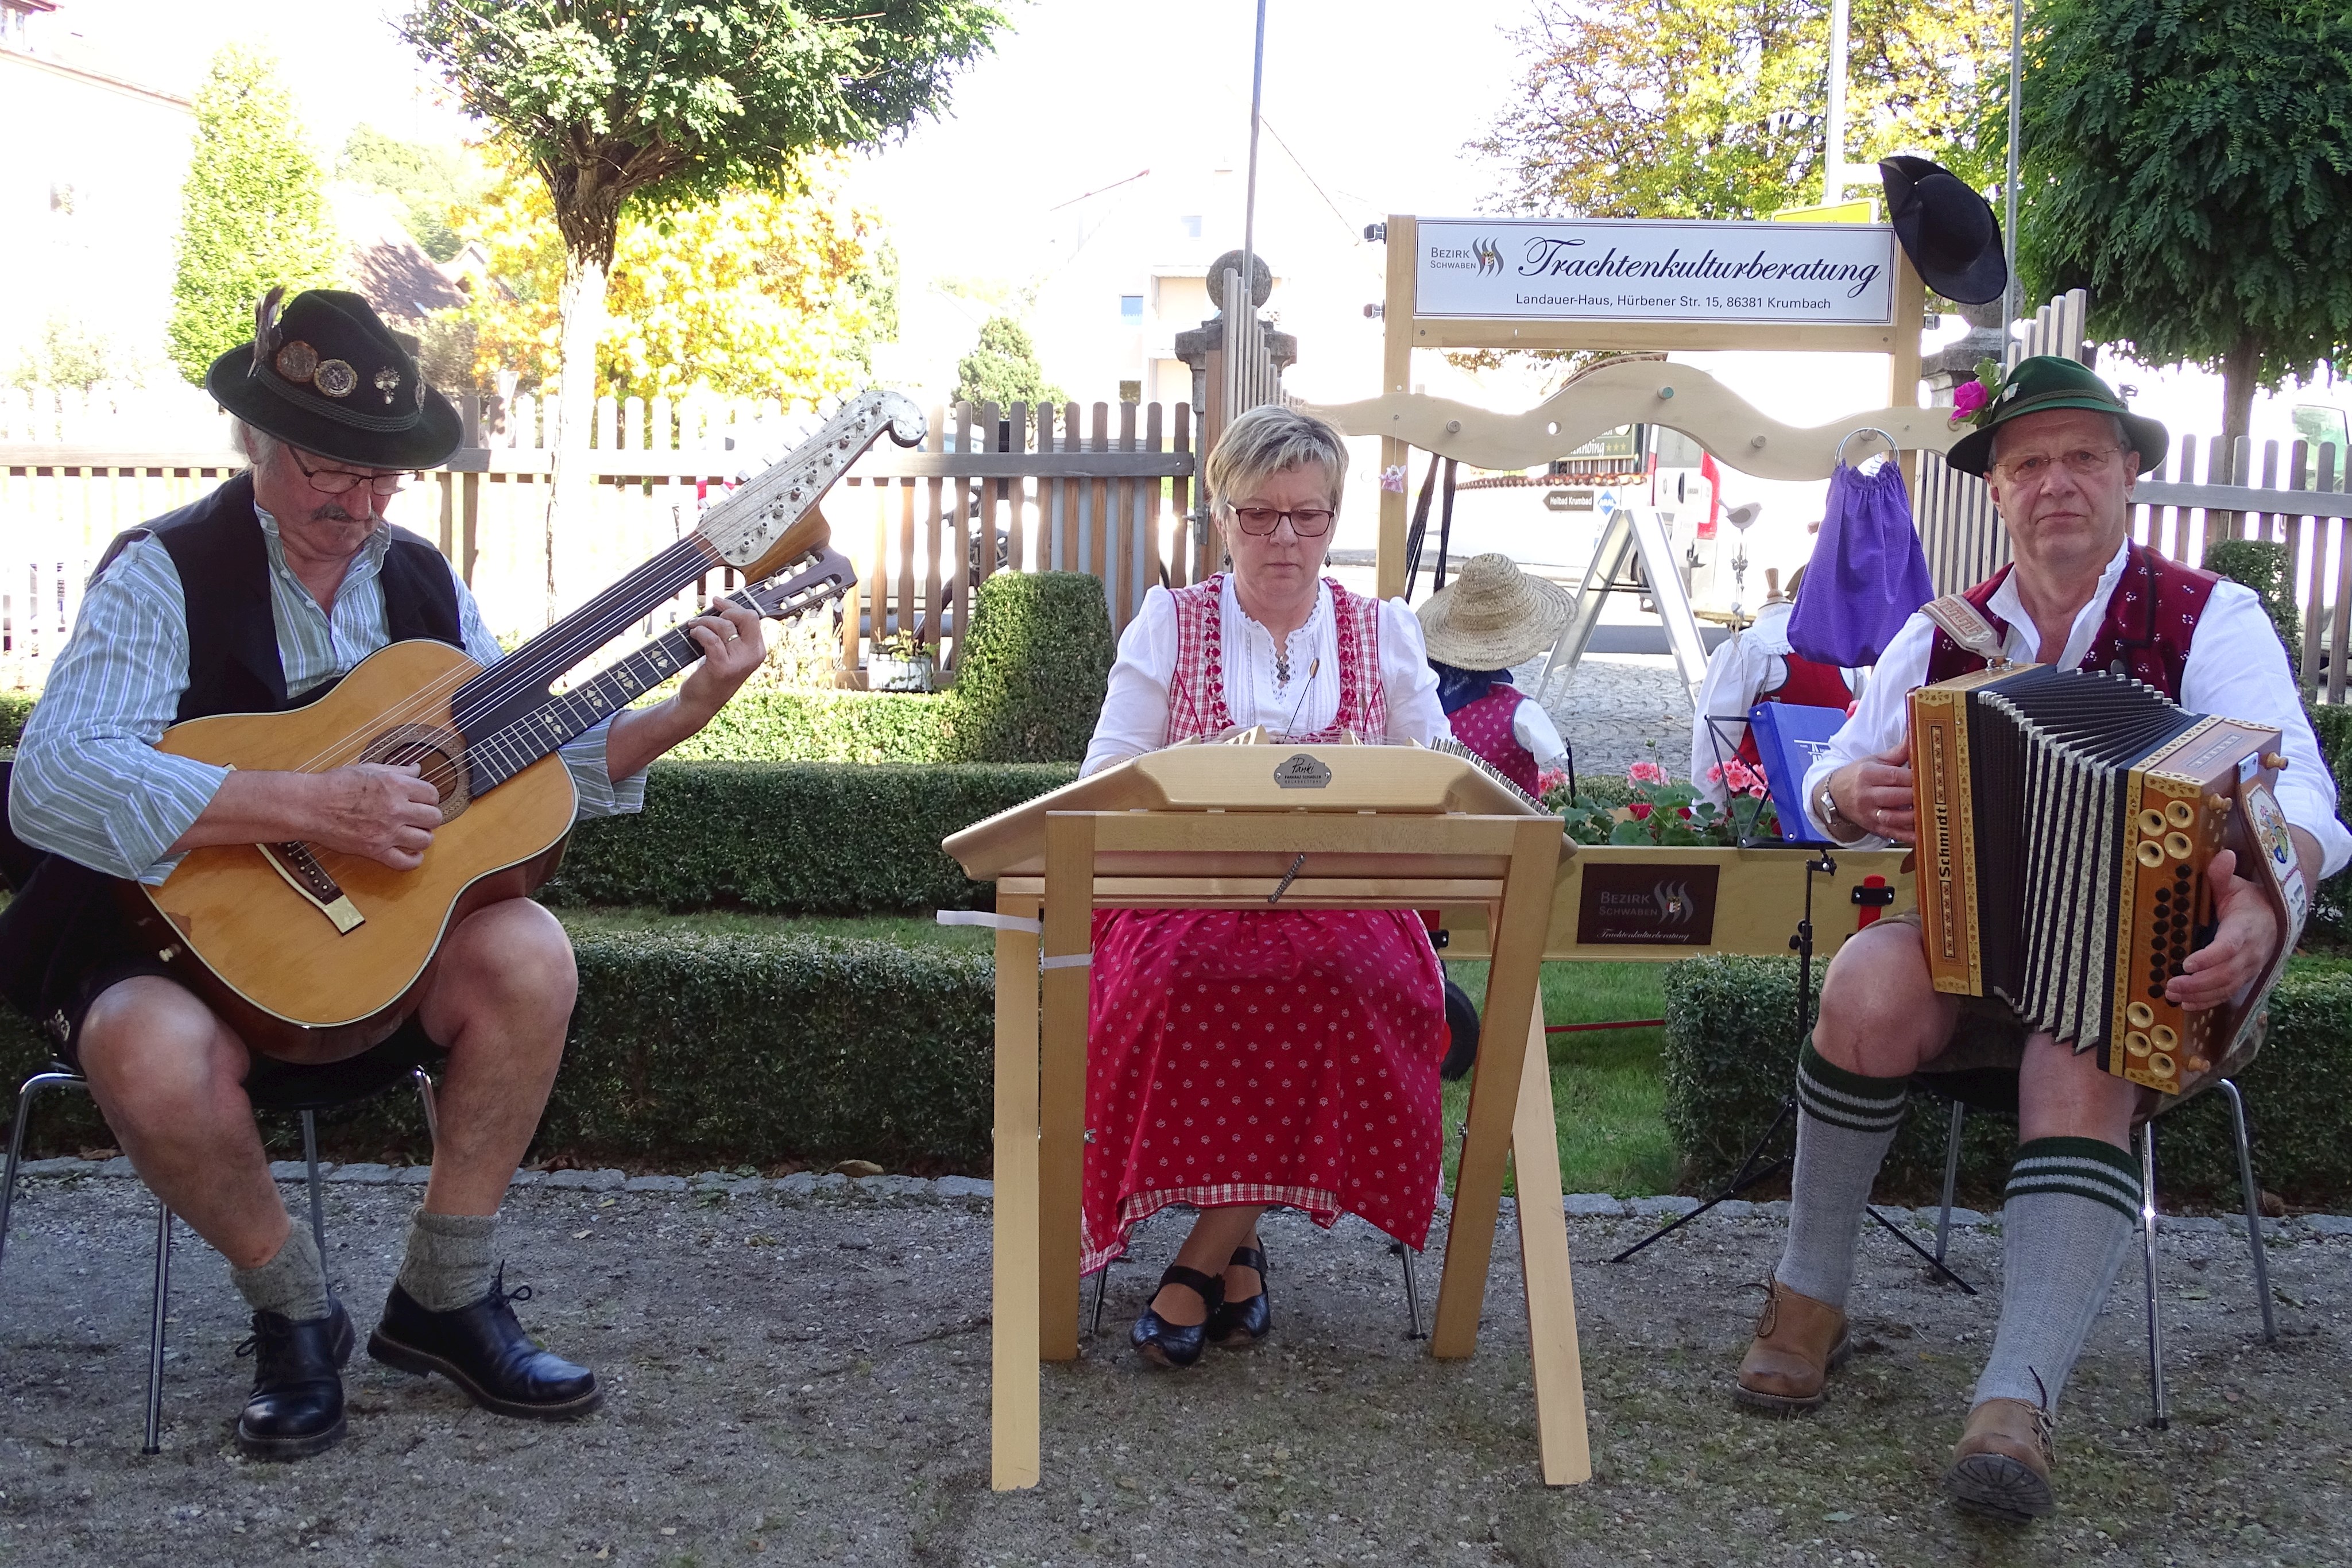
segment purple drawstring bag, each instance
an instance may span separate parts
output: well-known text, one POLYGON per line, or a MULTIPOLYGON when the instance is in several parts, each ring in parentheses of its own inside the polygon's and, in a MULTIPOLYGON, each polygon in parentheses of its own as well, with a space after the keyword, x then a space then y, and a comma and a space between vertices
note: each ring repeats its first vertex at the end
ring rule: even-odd
POLYGON ((1898 463, 1889 460, 1870 475, 1840 462, 1830 477, 1825 513, 1811 564, 1786 631, 1791 648, 1802 658, 1850 669, 1873 665, 1909 617, 1935 596, 1898 463))

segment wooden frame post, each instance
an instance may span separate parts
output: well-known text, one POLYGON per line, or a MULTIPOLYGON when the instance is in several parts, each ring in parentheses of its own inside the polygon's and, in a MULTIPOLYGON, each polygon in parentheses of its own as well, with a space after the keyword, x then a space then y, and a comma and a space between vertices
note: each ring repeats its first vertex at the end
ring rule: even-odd
MULTIPOLYGON (((1410 392, 1414 299, 1414 258, 1417 248, 1417 220, 1412 215, 1391 214, 1386 223, 1387 266, 1383 317, 1382 393, 1410 392)), ((1408 518, 1408 497, 1404 490, 1383 489, 1380 493, 1379 529, 1376 556, 1376 595, 1384 601, 1404 593, 1404 564, 1408 518)), ((1403 440, 1383 434, 1381 458, 1383 473, 1406 463, 1410 448, 1403 440)))
POLYGON ((1551 1092, 1543 1013, 1539 998, 1530 1016, 1512 1136, 1518 1230, 1543 1479, 1550 1486, 1578 1485, 1591 1479, 1592 1469, 1559 1172, 1556 1113, 1551 1092))
POLYGON ((1079 1281, 1082 1248, 1080 1228, 1096 821, 1092 814, 1053 812, 1045 822, 1042 1070, 1039 1088, 1041 1121, 1038 1219, 1039 1353, 1047 1361, 1071 1361, 1078 1355, 1079 1281))
MULTIPOLYGON (((1038 934, 999 927, 995 939, 994 1101, 991 1351, 992 1488, 1000 1490, 1036 1486, 1040 1479, 1039 1231, 1037 1227, 1040 1115, 1039 1078, 1038 934)), ((1002 916, 1035 919, 1040 900, 1000 893, 996 909, 1002 916)))

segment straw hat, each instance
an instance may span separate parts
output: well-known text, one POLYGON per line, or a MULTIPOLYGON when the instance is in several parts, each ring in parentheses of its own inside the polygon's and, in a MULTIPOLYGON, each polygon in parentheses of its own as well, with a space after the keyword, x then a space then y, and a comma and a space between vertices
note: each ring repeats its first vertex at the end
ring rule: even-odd
POLYGON ((1458 668, 1480 670, 1505 668, 1528 660, 1552 644, 1573 608, 1571 597, 1556 584, 1528 575, 1507 555, 1488 552, 1465 562, 1457 578, 1418 608, 1429 658, 1458 668))

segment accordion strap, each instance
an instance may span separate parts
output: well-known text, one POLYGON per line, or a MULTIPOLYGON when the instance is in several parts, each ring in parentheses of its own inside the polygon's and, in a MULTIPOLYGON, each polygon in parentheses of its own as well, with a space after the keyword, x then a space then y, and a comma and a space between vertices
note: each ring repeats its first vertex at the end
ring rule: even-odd
POLYGON ((1990 664, 2006 663, 2002 634, 1972 603, 1959 594, 1941 596, 1922 607, 1922 612, 1958 645, 1990 664))
POLYGON ((2281 940, 2275 957, 2239 1001, 2232 1001, 2232 1027, 2225 1033, 2228 1043, 2204 1082, 2238 1072, 2251 1061, 2266 1033, 2268 998, 2294 950, 2309 913, 2309 892, 2289 836, 2286 819, 2269 786, 2257 776, 2242 786, 2232 845, 2238 853, 2238 869, 2255 883, 2280 920, 2281 940))

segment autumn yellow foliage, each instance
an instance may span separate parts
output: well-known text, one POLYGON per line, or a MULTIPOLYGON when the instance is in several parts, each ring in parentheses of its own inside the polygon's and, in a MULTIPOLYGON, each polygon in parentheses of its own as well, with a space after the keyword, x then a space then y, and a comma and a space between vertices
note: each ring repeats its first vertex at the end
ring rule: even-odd
MULTIPOLYGON (((623 398, 703 392, 731 397, 775 398, 794 408, 845 394, 865 380, 874 343, 896 334, 895 267, 878 215, 848 197, 845 159, 811 156, 793 193, 730 191, 713 202, 623 215, 610 278, 606 324, 597 347, 597 392, 623 398)), ((497 178, 479 204, 457 226, 480 251, 458 257, 455 269, 478 266, 467 307, 449 313, 452 327, 471 327, 475 380, 487 387, 510 371, 523 389, 552 384, 560 357, 563 248, 543 178, 491 150, 497 178)))

